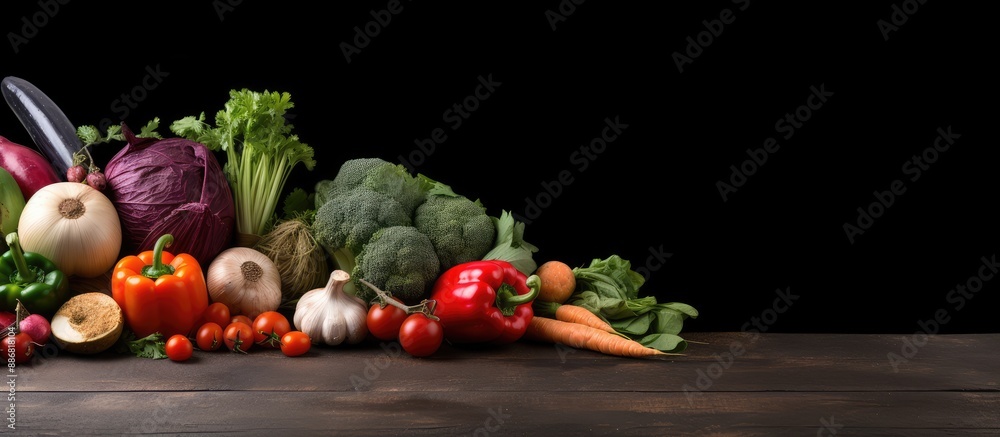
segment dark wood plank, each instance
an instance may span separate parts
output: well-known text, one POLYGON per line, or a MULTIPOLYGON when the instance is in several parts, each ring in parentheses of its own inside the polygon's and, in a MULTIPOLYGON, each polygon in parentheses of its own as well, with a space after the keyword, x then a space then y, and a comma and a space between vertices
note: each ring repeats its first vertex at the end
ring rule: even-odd
POLYGON ((738 333, 690 333, 688 338, 709 343, 691 345, 687 356, 662 359, 626 359, 552 345, 523 343, 493 348, 458 348, 445 345, 435 356, 418 360, 401 352, 395 343, 384 350, 378 344, 340 348, 317 348, 307 357, 288 358, 275 351, 252 351, 247 357, 227 352, 199 353, 188 363, 143 359, 106 353, 96 356, 75 356, 64 352, 18 368, 22 391, 258 390, 353 391, 574 391, 622 392, 643 391, 678 392, 723 391, 897 391, 920 390, 1000 390, 996 364, 1000 359, 1000 334, 933 336, 906 361, 893 367, 886 355, 890 353, 902 354, 903 335, 765 334, 752 339, 738 333), (727 354, 741 348, 745 351, 731 360, 727 354), (248 381, 242 374, 254 375, 248 381))
POLYGON ((680 393, 618 392, 541 393, 537 392, 465 392, 417 391, 366 393, 269 391, 265 392, 206 391, 202 392, 173 392, 27 393, 17 398, 17 430, 29 434, 108 435, 126 433, 164 434, 281 435, 285 434, 384 435, 698 435, 719 436, 888 435, 911 436, 994 435, 1000 431, 1000 393, 916 392, 893 393, 871 392, 821 392, 705 393, 692 400, 680 393))

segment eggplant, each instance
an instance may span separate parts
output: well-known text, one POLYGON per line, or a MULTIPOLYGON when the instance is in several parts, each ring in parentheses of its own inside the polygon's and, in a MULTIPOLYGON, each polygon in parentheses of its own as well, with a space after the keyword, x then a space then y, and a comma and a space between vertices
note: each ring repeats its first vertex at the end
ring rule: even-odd
POLYGON ((57 173, 65 180, 67 170, 74 165, 74 154, 84 146, 76 134, 76 129, 61 109, 42 91, 26 80, 8 75, 2 81, 2 93, 6 101, 23 125, 38 148, 49 161, 57 173))

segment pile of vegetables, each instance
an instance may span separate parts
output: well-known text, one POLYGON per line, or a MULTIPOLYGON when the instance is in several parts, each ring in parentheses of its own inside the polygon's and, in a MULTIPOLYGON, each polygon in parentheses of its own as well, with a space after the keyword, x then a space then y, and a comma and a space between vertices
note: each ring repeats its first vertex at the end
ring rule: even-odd
POLYGON ((170 137, 161 135, 156 117, 134 133, 125 123, 101 131, 90 125, 75 128, 50 98, 24 79, 8 77, 3 80, 2 93, 41 152, 0 137, 0 300, 0 322, 23 331, 9 338, 20 362, 30 362, 34 349, 55 338, 67 351, 91 355, 111 350, 147 358, 186 361, 197 353, 225 350, 240 354, 275 348, 290 357, 307 355, 312 347, 351 347, 374 341, 396 341, 414 358, 433 355, 443 343, 501 345, 523 340, 558 344, 631 358, 681 354, 689 344, 680 335, 685 320, 699 315, 692 306, 639 294, 645 279, 616 254, 576 268, 555 259, 538 265, 534 258, 539 249, 524 239, 525 226, 504 209, 492 216, 482 201, 463 196, 446 184, 379 157, 347 159, 309 188, 285 186, 298 165, 311 172, 316 166, 313 149, 295 134, 286 114, 294 106, 288 93, 231 89, 229 99, 210 121, 203 112, 170 122, 170 137), (95 162, 91 148, 121 146, 106 163, 95 162), (73 286, 89 279, 103 283, 102 291, 81 292, 73 286))

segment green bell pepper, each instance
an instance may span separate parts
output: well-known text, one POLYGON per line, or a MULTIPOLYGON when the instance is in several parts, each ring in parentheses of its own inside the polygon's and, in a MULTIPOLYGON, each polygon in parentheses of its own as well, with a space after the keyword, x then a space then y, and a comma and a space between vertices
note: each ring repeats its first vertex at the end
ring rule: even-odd
POLYGON ((50 318, 69 297, 69 283, 64 273, 52 262, 42 255, 32 252, 24 252, 21 247, 17 232, 7 234, 5 240, 10 249, 0 257, 0 301, 6 311, 16 311, 18 300, 30 312, 50 318))

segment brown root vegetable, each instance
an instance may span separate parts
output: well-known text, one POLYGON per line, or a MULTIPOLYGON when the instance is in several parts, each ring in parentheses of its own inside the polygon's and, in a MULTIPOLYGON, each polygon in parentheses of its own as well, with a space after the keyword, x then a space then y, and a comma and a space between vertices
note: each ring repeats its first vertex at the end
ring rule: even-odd
POLYGON ((565 303, 571 296, 575 290, 576 286, 576 280, 572 268, 564 262, 552 260, 544 263, 533 273, 541 279, 541 286, 537 300, 545 302, 565 303))

